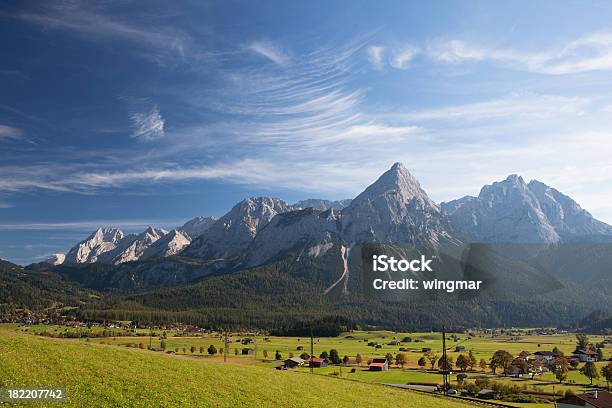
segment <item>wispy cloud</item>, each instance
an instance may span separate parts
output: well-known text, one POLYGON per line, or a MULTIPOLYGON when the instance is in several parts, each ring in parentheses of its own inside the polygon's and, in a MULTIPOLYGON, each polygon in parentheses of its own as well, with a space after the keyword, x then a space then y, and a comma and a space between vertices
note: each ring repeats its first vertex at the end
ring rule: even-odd
POLYGON ((257 41, 249 44, 247 48, 252 51, 264 57, 278 65, 284 67, 290 64, 291 60, 289 56, 282 48, 275 44, 271 42, 267 41, 257 41))
MULTIPOLYGON (((101 227, 101 226, 125 228, 128 229, 147 228, 148 226, 163 227, 180 225, 187 220, 175 219, 97 219, 95 220, 88 220, 73 222, 30 223, 26 222, 22 223, 0 223, 0 230, 22 231, 29 230, 71 230, 75 231, 79 230, 86 231, 90 231, 101 227)), ((61 239, 65 239, 63 236, 61 239)))
POLYGON ((386 113, 381 116, 394 119, 399 119, 409 122, 444 121, 467 121, 498 120, 504 118, 509 118, 513 120, 518 120, 554 118, 566 114, 580 115, 585 113, 592 101, 588 98, 580 97, 568 97, 556 95, 547 95, 528 93, 515 93, 508 96, 486 101, 450 106, 444 106, 439 108, 400 113, 386 113))
POLYGON ((133 128, 132 137, 142 140, 148 141, 160 138, 165 135, 165 121, 161 115, 157 105, 153 105, 151 109, 145 112, 133 112, 130 114, 130 118, 133 128))
POLYGON ((108 5, 77 1, 70 2, 52 2, 40 3, 37 8, 17 13, 13 17, 37 26, 46 31, 65 31, 79 35, 83 38, 95 40, 104 39, 115 39, 125 41, 148 50, 151 57, 155 59, 170 56, 185 56, 192 42, 191 37, 184 32, 162 23, 161 18, 150 18, 147 24, 130 22, 114 14, 108 5))
POLYGON ((408 45, 394 51, 391 57, 390 62, 391 67, 398 69, 407 69, 414 58, 420 51, 420 48, 408 45))
POLYGON ((382 70, 384 67, 384 59, 386 48, 378 45, 368 46, 367 51, 368 59, 373 68, 377 70, 382 70))
POLYGON ((14 204, 6 202, 0 201, 0 209, 4 209, 13 208, 14 206, 14 204))
MULTIPOLYGON (((600 174, 612 154, 609 138, 612 121, 606 107, 611 105, 608 97, 573 96, 570 92, 533 93, 527 92, 470 95, 453 104, 422 102, 418 108, 399 110, 396 105, 385 109, 380 100, 370 101, 363 75, 372 74, 356 64, 364 64, 364 51, 374 66, 407 69, 418 55, 419 64, 432 61, 434 48, 400 47, 392 44, 368 47, 370 40, 339 46, 317 46, 301 52, 276 49, 272 46, 249 48, 239 45, 236 54, 227 54, 228 63, 212 73, 217 80, 203 88, 191 85, 166 92, 187 111, 196 113, 188 125, 173 124, 172 135, 135 152, 114 151, 107 154, 91 151, 88 157, 64 153, 69 159, 1 167, 0 190, 17 191, 40 189, 91 194, 106 190, 136 186, 140 187, 197 180, 215 180, 271 190, 290 189, 338 198, 356 194, 395 161, 404 161, 437 201, 450 199, 473 191, 497 178, 516 172, 535 178, 542 178, 564 191, 579 178, 582 184, 594 185, 592 180, 612 180, 600 174), (572 180, 558 180, 552 170, 571 175, 572 180), (256 53, 264 58, 245 58, 245 51, 256 53), (597 143, 583 144, 585 135, 591 135, 597 143), (116 157, 115 162, 102 161, 107 156, 116 157), (453 174, 453 183, 448 184, 448 174, 453 174)), ((146 140, 164 135, 165 123, 159 108, 148 101, 130 105, 134 136, 146 140)), ((487 51, 463 44, 456 44, 434 58, 445 64, 488 60, 487 51)), ((510 52, 496 55, 496 61, 516 66, 521 59, 510 52)), ((589 209, 598 203, 586 193, 577 192, 576 198, 589 209)))
POLYGON ((524 51, 511 48, 493 47, 471 43, 456 39, 446 40, 434 40, 427 45, 427 55, 437 61, 456 64, 469 61, 490 61, 506 65, 508 68, 553 75, 560 75, 594 71, 603 71, 612 70, 612 33, 592 33, 582 37, 568 42, 560 46, 540 51, 524 51))
POLYGON ((21 139, 24 133, 25 132, 21 129, 5 125, 0 124, 0 141, 5 140, 17 140, 21 139))

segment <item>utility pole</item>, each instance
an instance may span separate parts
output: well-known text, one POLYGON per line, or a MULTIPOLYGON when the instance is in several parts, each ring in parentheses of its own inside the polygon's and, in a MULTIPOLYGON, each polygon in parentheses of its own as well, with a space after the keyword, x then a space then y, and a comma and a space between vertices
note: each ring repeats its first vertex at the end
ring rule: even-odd
POLYGON ((444 395, 448 395, 448 376, 449 370, 447 357, 446 342, 446 335, 445 328, 443 325, 442 332, 442 347, 443 345, 442 361, 443 386, 444 395))
POLYGON ((229 342, 228 339, 228 332, 227 328, 224 332, 224 363, 227 363, 228 353, 229 342))
POLYGON ((152 348, 152 336, 153 334, 151 326, 149 326, 150 333, 149 338, 150 342, 149 340, 149 350, 153 349, 152 348))
POLYGON ((312 375, 314 372, 314 367, 312 361, 312 360, 314 356, 314 348, 313 331, 312 326, 311 324, 310 331, 310 370, 312 375))

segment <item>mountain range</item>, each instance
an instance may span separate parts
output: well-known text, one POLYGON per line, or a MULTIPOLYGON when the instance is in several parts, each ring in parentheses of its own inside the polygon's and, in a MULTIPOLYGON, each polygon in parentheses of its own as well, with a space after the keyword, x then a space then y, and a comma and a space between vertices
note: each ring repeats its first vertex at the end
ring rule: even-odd
POLYGON ((134 317, 149 318, 153 309, 174 320, 178 313, 194 313, 191 321, 208 324, 275 325, 287 319, 308 319, 313 316, 340 315, 362 322, 398 327, 432 327, 432 322, 444 321, 462 326, 495 325, 570 324, 599 309, 607 310, 612 306, 607 290, 612 282, 607 267, 612 260, 612 227, 594 218, 568 196, 536 180, 527 183, 517 174, 483 187, 477 197, 467 197, 439 204, 430 198, 414 176, 400 163, 395 164, 353 200, 306 200, 291 205, 275 197, 250 197, 238 203, 222 217, 197 217, 169 232, 151 227, 139 234, 125 234, 118 228, 101 228, 63 254, 55 254, 47 263, 28 266, 21 273, 47 273, 88 290, 100 291, 103 300, 83 311, 86 318, 134 317), (362 291, 362 257, 371 250, 407 256, 422 254, 438 257, 442 266, 436 272, 438 278, 482 278, 491 283, 478 298, 447 296, 428 298, 377 299, 362 291), (125 293, 117 298, 117 289, 125 293))
POLYGON ((397 163, 354 199, 334 201, 316 199, 306 200, 290 205, 278 198, 264 197, 250 197, 238 203, 223 217, 197 217, 170 232, 150 227, 140 234, 124 234, 119 228, 100 228, 68 251, 67 255, 55 254, 47 261, 52 264, 69 263, 107 263, 112 264, 177 255, 208 260, 242 258, 247 266, 255 266, 280 257, 287 251, 299 249, 310 255, 318 255, 335 245, 350 247, 365 243, 410 244, 417 246, 438 247, 442 242, 489 243, 556 244, 574 242, 612 240, 612 227, 596 219, 568 196, 536 180, 526 183, 521 176, 511 175, 505 180, 484 186, 477 197, 468 196, 439 204, 430 199, 419 183, 401 163, 397 163))

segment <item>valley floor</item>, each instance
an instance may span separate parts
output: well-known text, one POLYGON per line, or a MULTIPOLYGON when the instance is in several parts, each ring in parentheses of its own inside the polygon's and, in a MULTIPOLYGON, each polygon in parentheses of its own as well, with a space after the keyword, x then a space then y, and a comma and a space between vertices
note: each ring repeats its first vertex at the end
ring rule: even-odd
POLYGON ((181 406, 226 407, 246 406, 259 407, 362 407, 384 407, 397 406, 458 408, 472 406, 470 404, 415 392, 389 388, 380 385, 340 379, 297 371, 277 371, 267 367, 239 364, 226 364, 204 359, 183 358, 136 348, 123 348, 92 341, 47 338, 21 332, 10 325, 0 325, 0 387, 66 387, 69 406, 82 407, 96 406, 165 407, 181 406))

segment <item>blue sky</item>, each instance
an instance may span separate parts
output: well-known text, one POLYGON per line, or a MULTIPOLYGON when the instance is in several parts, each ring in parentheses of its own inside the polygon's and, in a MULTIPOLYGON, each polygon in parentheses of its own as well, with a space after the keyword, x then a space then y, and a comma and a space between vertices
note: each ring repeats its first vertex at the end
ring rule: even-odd
POLYGON ((612 140, 612 5, 608 2, 404 2, 234 2, 67 2, 3 2, 0 14, 0 257, 24 264, 54 252, 63 252, 99 225, 116 225, 135 231, 149 225, 174 226, 196 215, 222 215, 236 202, 249 195, 274 195, 290 202, 311 197, 337 199, 355 196, 396 160, 404 163, 437 202, 476 193, 483 185, 515 173, 542 181, 570 195, 601 220, 612 223, 612 140))

